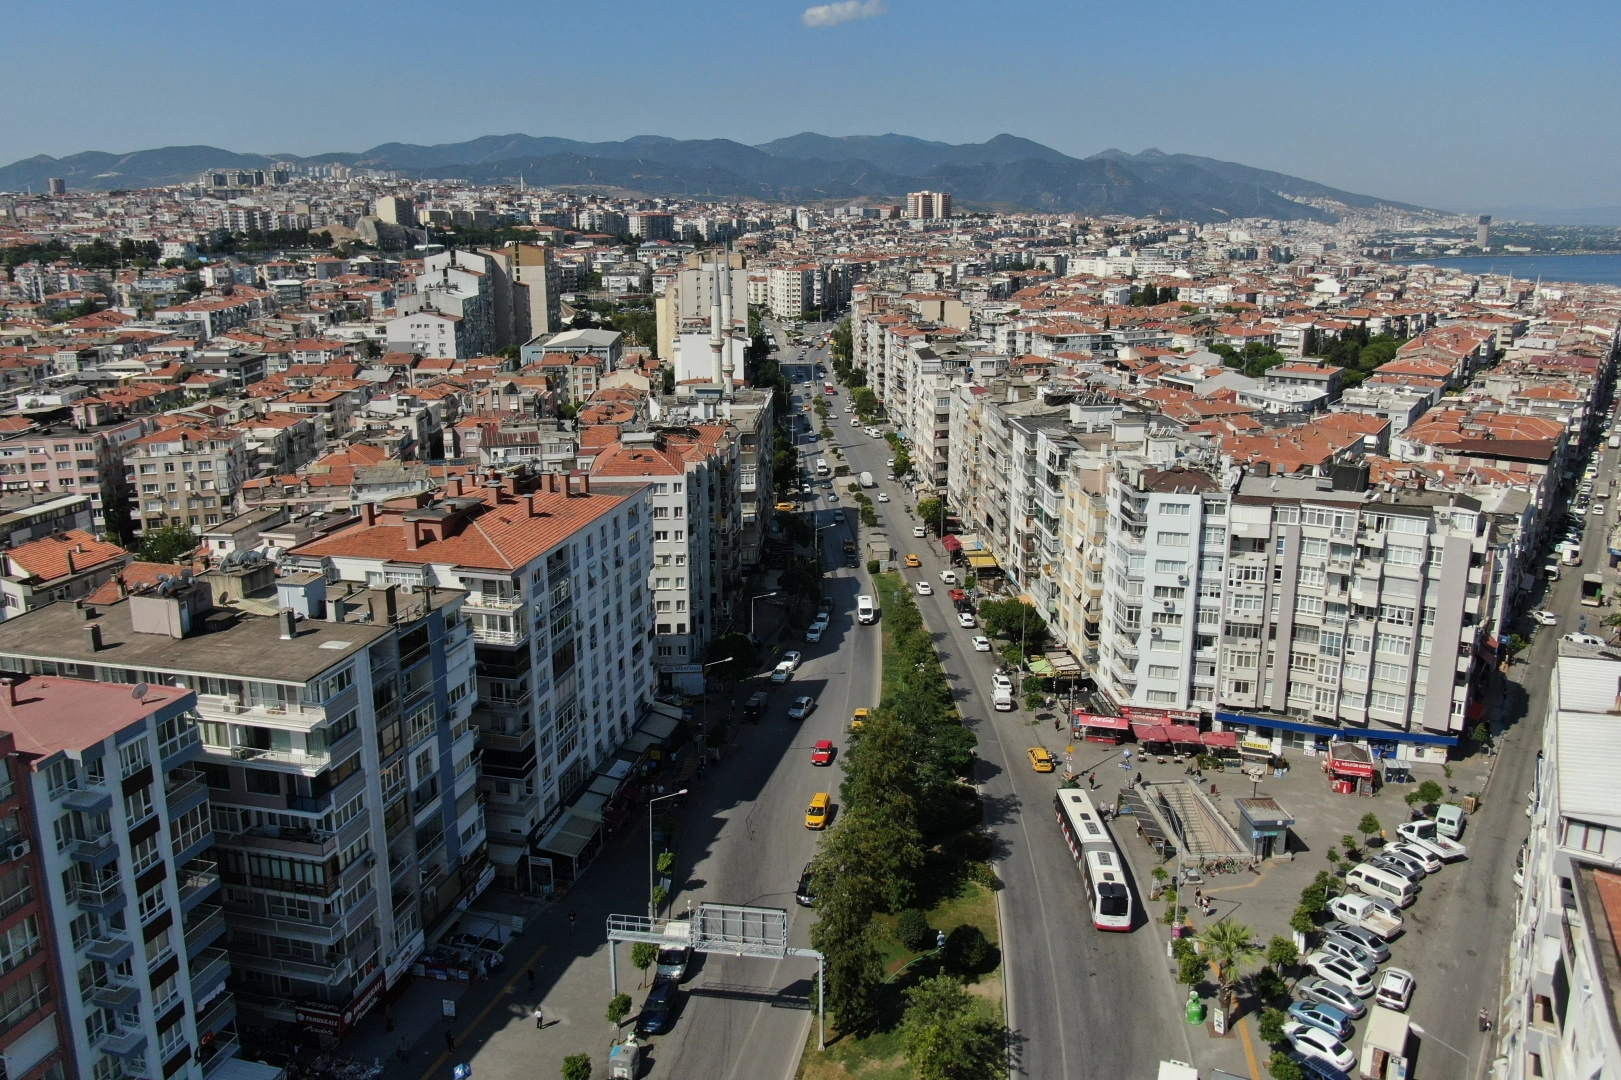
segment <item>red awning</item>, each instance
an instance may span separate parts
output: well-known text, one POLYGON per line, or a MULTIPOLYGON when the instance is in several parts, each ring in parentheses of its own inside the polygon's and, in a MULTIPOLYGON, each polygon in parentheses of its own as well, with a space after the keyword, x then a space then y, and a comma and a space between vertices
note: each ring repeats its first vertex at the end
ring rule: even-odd
POLYGON ((1199 739, 1206 747, 1233 749, 1237 749, 1237 733, 1229 731, 1215 732, 1202 732, 1199 739))
POLYGON ((1170 742, 1177 744, 1200 744, 1200 732, 1198 728, 1188 725, 1169 725, 1168 730, 1170 742))
POLYGON ((1164 725, 1150 724, 1135 721, 1131 723, 1131 728, 1138 741, 1144 743, 1168 743, 1172 740, 1168 727, 1164 725))
POLYGON ((956 536, 948 534, 942 538, 942 546, 946 551, 951 552, 959 551, 962 547, 962 543, 956 536))
POLYGON ((1371 779, 1375 776, 1374 767, 1371 762, 1353 759, 1331 757, 1328 761, 1326 766, 1329 771, 1346 776, 1371 779))
POLYGON ((1073 713, 1073 721, 1076 726, 1122 731, 1128 730, 1131 725, 1126 718, 1087 713, 1077 710, 1073 713))

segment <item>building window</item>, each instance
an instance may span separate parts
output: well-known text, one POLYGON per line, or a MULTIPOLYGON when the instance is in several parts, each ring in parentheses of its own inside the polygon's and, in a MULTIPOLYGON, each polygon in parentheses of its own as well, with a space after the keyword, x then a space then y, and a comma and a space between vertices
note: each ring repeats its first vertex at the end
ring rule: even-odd
POLYGON ((40 949, 40 939, 37 916, 31 914, 0 935, 0 974, 10 971, 40 949))

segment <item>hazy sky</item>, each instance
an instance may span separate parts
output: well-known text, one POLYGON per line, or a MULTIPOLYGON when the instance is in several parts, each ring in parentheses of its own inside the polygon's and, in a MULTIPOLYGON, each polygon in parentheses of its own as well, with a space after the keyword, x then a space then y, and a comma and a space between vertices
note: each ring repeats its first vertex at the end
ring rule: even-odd
POLYGON ((80 2, 11 10, 6 61, 0 69, 0 159, 202 143, 245 152, 312 154, 400 141, 434 144, 511 131, 598 141, 648 134, 760 142, 810 129, 830 135, 896 133, 962 143, 1009 131, 1081 157, 1111 147, 1203 154, 1283 171, 1354 191, 1444 208, 1621 205, 1621 77, 1614 59, 1621 44, 1621 5, 1609 3, 1410 0, 1345 4, 1175 2, 855 0, 811 6, 774 0, 620 0, 610 3, 282 0, 276 4, 80 2))

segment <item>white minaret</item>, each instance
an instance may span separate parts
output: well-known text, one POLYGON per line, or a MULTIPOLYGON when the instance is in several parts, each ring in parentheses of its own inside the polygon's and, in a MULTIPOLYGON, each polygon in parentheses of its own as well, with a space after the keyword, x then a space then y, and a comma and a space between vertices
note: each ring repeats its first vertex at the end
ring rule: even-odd
POLYGON ((712 382, 723 389, 723 353, 724 343, 722 333, 719 277, 712 279, 712 290, 710 310, 710 345, 712 353, 712 382))
POLYGON ((722 360, 723 396, 725 400, 732 400, 734 395, 734 378, 735 370, 732 316, 732 276, 729 261, 720 264, 719 274, 723 283, 720 294, 721 325, 724 339, 722 360))

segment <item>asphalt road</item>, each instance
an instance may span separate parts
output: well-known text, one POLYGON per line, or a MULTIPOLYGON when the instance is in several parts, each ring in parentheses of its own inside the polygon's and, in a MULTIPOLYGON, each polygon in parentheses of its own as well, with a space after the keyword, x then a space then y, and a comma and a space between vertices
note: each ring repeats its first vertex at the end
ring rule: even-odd
MULTIPOLYGON (((909 495, 887 473, 888 444, 849 425, 843 389, 831 405, 835 441, 843 445, 852 475, 871 470, 892 502, 877 505, 881 527, 901 554, 918 553, 922 568, 904 571, 911 583, 926 578, 937 589, 931 597, 914 595, 969 723, 979 738, 979 779, 987 810, 987 826, 996 840, 1009 1021, 1017 1042, 1014 1074, 1050 1080, 1089 1078, 1132 1080, 1156 1076, 1160 1058, 1199 1062, 1180 1012, 1182 995, 1172 979, 1160 940, 1140 926, 1128 935, 1094 931, 1085 916, 1084 889, 1076 867, 1058 831, 1052 804, 1059 776, 1032 772, 1025 755, 1027 748, 1041 744, 1062 758, 1066 743, 1047 721, 1035 725, 1028 711, 996 712, 990 708, 994 656, 973 651, 971 639, 979 630, 961 629, 938 573, 948 565, 935 539, 913 539, 909 495)), ((1083 744, 1076 747, 1075 766, 1088 765, 1103 753, 1083 744)), ((1110 769, 1099 781, 1110 793, 1123 773, 1110 769)))

